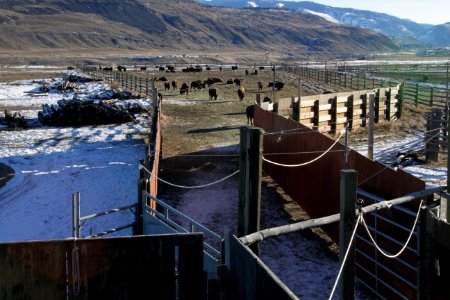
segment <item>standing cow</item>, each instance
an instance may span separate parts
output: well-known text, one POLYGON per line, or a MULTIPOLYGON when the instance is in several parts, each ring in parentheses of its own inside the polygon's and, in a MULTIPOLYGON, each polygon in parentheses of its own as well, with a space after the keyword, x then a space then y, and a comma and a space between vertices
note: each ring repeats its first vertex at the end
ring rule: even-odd
POLYGON ((211 89, 210 87, 208 91, 209 95, 209 99, 212 100, 214 97, 214 100, 217 100, 218 95, 217 93, 217 89, 215 87, 211 87, 211 89))
POLYGON ((173 90, 177 89, 177 81, 173 80, 171 83, 173 90))
POLYGON ((253 125, 254 114, 255 106, 256 105, 251 105, 246 107, 247 124, 248 125, 253 125))
POLYGON ((184 93, 188 94, 189 92, 189 87, 187 83, 183 83, 181 86, 180 90, 180 94, 184 94, 184 93))
POLYGON ((240 87, 238 90, 238 96, 241 102, 242 101, 243 101, 245 94, 245 89, 244 87, 240 87))
POLYGON ((170 90, 170 83, 168 82, 164 82, 164 85, 165 91, 170 90))
POLYGON ((258 83, 258 89, 261 91, 263 88, 263 81, 258 81, 257 85, 258 83))

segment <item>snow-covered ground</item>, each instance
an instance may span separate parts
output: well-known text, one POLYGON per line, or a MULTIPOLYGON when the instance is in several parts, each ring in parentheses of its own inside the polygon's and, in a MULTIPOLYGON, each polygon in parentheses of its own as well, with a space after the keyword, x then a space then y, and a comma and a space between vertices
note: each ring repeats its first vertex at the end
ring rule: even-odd
MULTIPOLYGON (((0 191, 0 242, 31 240, 59 239, 71 236, 71 195, 76 192, 81 193, 81 216, 136 202, 137 193, 136 184, 139 160, 145 157, 145 148, 143 135, 148 124, 141 118, 138 123, 75 127, 48 127, 40 125, 21 131, 0 130, 0 162, 13 168, 16 174, 0 191)), ((37 114, 42 104, 55 104, 59 99, 72 99, 75 93, 62 93, 55 91, 38 96, 28 93, 32 91, 36 92, 41 83, 29 80, 0 84, 0 107, 5 108, 11 107, 14 112, 18 111, 28 119, 32 119, 31 124, 38 125, 37 114)), ((85 223, 83 235, 87 235, 92 229, 94 233, 120 225, 124 225, 133 221, 133 213, 125 212, 117 217, 106 216, 85 223)), ((108 90, 108 86, 100 82, 81 84, 77 95, 78 99, 88 98, 96 94, 101 94, 108 90)), ((61 79, 48 80, 49 85, 58 83, 61 79)), ((131 233, 126 231, 120 234, 131 233)))
MULTIPOLYGON (((51 92, 47 95, 37 96, 27 92, 34 91, 39 87, 39 82, 29 81, 0 84, 0 107, 17 107, 23 115, 34 120, 35 128, 19 131, 0 130, 0 162, 13 168, 17 174, 0 190, 0 242, 32 240, 60 239, 71 236, 71 194, 81 192, 81 216, 137 202, 137 189, 138 163, 144 156, 145 147, 143 137, 147 124, 142 120, 138 123, 63 128, 41 126, 37 120, 37 113, 43 103, 54 104, 61 99, 71 99, 75 94, 51 92)), ((339 267, 337 257, 324 250, 325 244, 319 244, 309 231, 271 238, 262 242, 260 254, 264 262, 302 299, 322 299, 328 297, 339 267)), ((224 203, 232 197, 225 192, 235 193, 237 178, 225 183, 230 189, 222 188, 219 199, 223 205, 219 209, 213 205, 207 205, 202 201, 179 204, 186 210, 201 212, 200 223, 216 222, 208 219, 216 213, 235 216, 236 207, 224 203)), ((116 216, 106 216, 84 224, 82 235, 94 233, 132 222, 134 217, 132 213, 125 212, 116 216)), ((290 221, 279 203, 267 201, 263 203, 262 225, 269 227, 283 225, 290 221)), ((417 135, 387 142, 375 142, 375 157, 384 158, 403 149, 401 146, 423 138, 417 135)), ((413 166, 404 170, 435 184, 445 179, 447 169, 413 166)), ((102 83, 83 84, 76 98, 88 98, 95 94, 102 94, 109 88, 102 83)), ((365 153, 366 145, 351 145, 356 150, 365 153)), ((117 234, 122 235, 131 234, 130 229, 117 234)), ((194 193, 190 198, 205 199, 194 193)), ((53 84, 61 79, 49 80, 53 84)), ((367 297, 358 294, 359 300, 367 297)), ((221 229, 212 228, 220 233, 221 229)))

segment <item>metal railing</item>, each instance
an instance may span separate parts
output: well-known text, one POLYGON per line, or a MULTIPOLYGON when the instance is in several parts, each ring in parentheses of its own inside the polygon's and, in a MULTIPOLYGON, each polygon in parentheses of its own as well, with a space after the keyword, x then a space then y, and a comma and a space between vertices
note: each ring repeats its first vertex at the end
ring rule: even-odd
POLYGON ((204 252, 216 261, 221 263, 223 260, 223 238, 219 235, 187 216, 177 210, 159 199, 151 195, 147 191, 142 191, 143 210, 144 214, 150 215, 157 218, 164 223, 169 226, 174 230, 180 233, 185 233, 200 232, 204 234, 204 252), (157 205, 157 209, 154 209, 147 204, 150 200, 154 201, 157 205))
MULTIPOLYGON (((422 271, 420 264, 421 251, 420 246, 421 236, 420 221, 413 234, 416 240, 415 244, 412 241, 405 249, 413 259, 410 261, 405 260, 403 256, 396 257, 390 262, 393 264, 399 264, 403 272, 397 272, 395 266, 386 264, 376 250, 372 254, 368 254, 364 248, 373 244, 364 233, 357 233, 355 238, 366 247, 359 247, 357 242, 356 253, 372 264, 371 266, 357 260, 355 265, 366 275, 370 278, 371 283, 366 282, 368 278, 360 277, 358 281, 369 289, 378 296, 382 298, 386 297, 385 292, 380 292, 387 289, 401 299, 410 299, 406 293, 397 286, 401 283, 406 289, 410 289, 418 294, 420 289, 420 285, 419 278, 422 271), (385 273, 395 278, 397 284, 393 285, 389 280, 385 280, 384 276, 380 276, 379 272, 385 273), (405 275, 410 274, 409 278, 405 275)), ((378 212, 372 212, 373 222, 368 227, 376 239, 380 238, 384 240, 388 241, 399 248, 404 244, 405 240, 399 240, 392 234, 395 230, 400 233, 406 233, 412 230, 404 225, 396 218, 390 218, 382 215, 378 212), (384 233, 378 228, 380 222, 388 225, 391 229, 389 234, 384 233)), ((398 206, 393 206, 392 209, 406 218, 413 218, 416 214, 404 207, 398 206)), ((359 189, 358 196, 372 201, 375 203, 386 200, 359 189)))
MULTIPOLYGON (((108 215, 122 211, 129 210, 136 216, 136 211, 133 211, 132 208, 136 209, 137 204, 132 204, 117 208, 115 208, 105 211, 92 214, 85 216, 80 216, 80 205, 81 201, 79 192, 72 195, 72 220, 73 224, 72 229, 72 236, 75 238, 82 238, 81 233, 81 229, 85 222, 92 219, 108 215)), ((118 227, 109 229, 99 232, 95 234, 91 234, 87 236, 84 236, 84 238, 90 238, 99 237, 120 231, 129 228, 134 228, 136 223, 135 222, 127 224, 118 227)))

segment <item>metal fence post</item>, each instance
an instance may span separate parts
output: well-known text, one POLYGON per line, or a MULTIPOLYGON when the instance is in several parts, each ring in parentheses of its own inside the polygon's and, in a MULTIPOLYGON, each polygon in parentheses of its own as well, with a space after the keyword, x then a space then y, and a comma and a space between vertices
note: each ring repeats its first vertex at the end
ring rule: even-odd
POLYGON ((72 194, 72 236, 75 238, 80 238, 80 193, 78 192, 74 194, 72 194))

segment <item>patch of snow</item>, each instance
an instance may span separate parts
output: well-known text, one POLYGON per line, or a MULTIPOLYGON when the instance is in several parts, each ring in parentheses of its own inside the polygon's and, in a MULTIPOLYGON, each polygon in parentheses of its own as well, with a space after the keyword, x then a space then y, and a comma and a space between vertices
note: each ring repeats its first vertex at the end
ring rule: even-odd
MULTIPOLYGON (((32 129, 17 131, 0 131, 0 162, 13 168, 16 174, 0 191, 0 242, 36 240, 62 239, 71 236, 71 194, 77 192, 81 192, 81 214, 86 215, 136 202, 137 191, 136 186, 139 160, 145 157, 145 147, 144 138, 147 126, 142 116, 138 116, 139 122, 116 125, 86 126, 78 127, 45 127, 41 125, 32 129)), ((31 81, 19 81, 8 84, 0 83, 0 106, 7 108, 12 107, 27 118, 37 118, 37 107, 43 103, 52 104, 65 97, 73 97, 73 93, 50 92, 42 97, 33 97, 26 93, 37 88, 39 83, 31 81)), ((94 233, 133 222, 134 216, 128 211, 112 217, 102 217, 85 224, 82 235, 88 235, 91 229, 94 233)), ((92 93, 101 93, 110 87, 98 82, 81 84, 77 98, 87 98, 92 93)), ((135 101, 145 103, 146 99, 118 101, 126 103, 135 101)), ((115 235, 132 234, 130 229, 115 235)), ((55 83, 62 79, 56 79, 48 82, 55 83)))
POLYGON ((284 7, 284 4, 282 3, 278 3, 274 6, 277 8, 281 8, 284 7))
POLYGON ((247 2, 247 5, 250 7, 252 7, 255 8, 259 6, 254 2, 247 2))
POLYGON ((322 13, 313 11, 312 10, 304 9, 303 11, 310 14, 318 16, 330 22, 339 24, 339 21, 334 18, 331 16, 327 14, 322 13))

